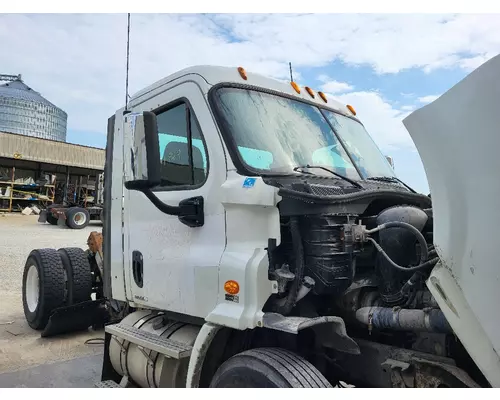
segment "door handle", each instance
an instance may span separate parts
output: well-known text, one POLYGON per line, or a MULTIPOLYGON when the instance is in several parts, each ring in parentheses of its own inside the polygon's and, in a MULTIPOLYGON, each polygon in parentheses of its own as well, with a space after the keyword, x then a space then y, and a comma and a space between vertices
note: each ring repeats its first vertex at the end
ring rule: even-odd
POLYGON ((143 257, 141 252, 137 251, 133 251, 132 254, 132 267, 133 277, 136 284, 139 288, 143 288, 143 257))

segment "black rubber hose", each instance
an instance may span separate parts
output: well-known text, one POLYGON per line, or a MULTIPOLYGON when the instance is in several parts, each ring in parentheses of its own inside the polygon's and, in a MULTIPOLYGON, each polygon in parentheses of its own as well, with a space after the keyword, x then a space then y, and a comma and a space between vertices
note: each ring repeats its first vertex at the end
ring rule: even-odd
POLYGON ((89 345, 103 345, 105 339, 103 338, 90 338, 84 342, 84 344, 89 345))
POLYGON ((440 259, 437 257, 426 261, 416 266, 410 267, 404 267, 397 264, 391 259, 377 242, 372 238, 366 238, 373 243, 375 247, 386 259, 390 264, 390 265, 399 270, 406 272, 413 272, 427 268, 435 266, 440 259))
POLYGON ((366 231, 367 234, 375 233, 388 228, 395 227, 403 228, 412 232, 415 236, 421 247, 420 264, 423 264, 428 258, 429 252, 427 243, 422 233, 416 228, 412 225, 404 222, 396 221, 390 221, 392 222, 385 223, 376 227, 376 228, 366 231))
POLYGON ((289 292, 283 305, 278 305, 276 311, 283 315, 288 315, 291 311, 296 302, 303 277, 305 267, 303 246, 298 217, 292 217, 290 221, 291 234, 295 261, 295 278, 290 287, 289 292))

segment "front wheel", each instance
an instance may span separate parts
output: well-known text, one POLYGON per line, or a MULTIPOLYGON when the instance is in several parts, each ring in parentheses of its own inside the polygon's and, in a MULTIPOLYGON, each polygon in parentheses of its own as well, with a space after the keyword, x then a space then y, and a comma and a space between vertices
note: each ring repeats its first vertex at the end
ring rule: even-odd
POLYGON ((308 361, 292 352, 278 348, 258 348, 243 352, 232 357, 223 363, 216 372, 210 384, 210 388, 333 388, 322 374, 308 361))

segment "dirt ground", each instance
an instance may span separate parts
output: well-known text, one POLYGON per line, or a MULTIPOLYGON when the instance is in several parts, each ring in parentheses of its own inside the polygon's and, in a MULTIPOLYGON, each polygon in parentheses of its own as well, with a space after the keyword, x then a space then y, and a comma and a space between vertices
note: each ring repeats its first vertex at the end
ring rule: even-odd
POLYGON ((104 333, 90 331, 44 339, 40 338, 40 333, 31 329, 25 321, 22 304, 22 276, 26 259, 31 250, 37 248, 86 247, 86 240, 91 231, 101 232, 102 228, 100 223, 93 223, 80 231, 47 224, 41 224, 37 222, 37 216, 25 216, 18 214, 0 214, 0 374, 27 369, 42 364, 59 362, 87 356, 102 354, 102 345, 89 345, 84 343, 89 338, 104 337, 104 333))

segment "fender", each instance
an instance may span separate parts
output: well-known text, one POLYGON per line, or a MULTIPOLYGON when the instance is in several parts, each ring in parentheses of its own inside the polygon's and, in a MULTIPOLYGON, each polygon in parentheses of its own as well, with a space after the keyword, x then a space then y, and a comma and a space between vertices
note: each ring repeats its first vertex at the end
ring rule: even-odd
POLYGON ((194 344, 189 362, 186 380, 186 388, 198 388, 201 374, 206 355, 214 338, 215 338, 217 334, 223 327, 223 326, 210 323, 205 323, 200 330, 194 344))
MULTIPOLYGON (((342 318, 333 316, 326 316, 314 318, 300 317, 286 317, 280 314, 274 313, 265 313, 263 316, 263 328, 294 334, 298 334, 302 330, 310 328, 314 330, 323 346, 342 352, 356 355, 360 354, 360 349, 357 343, 347 335, 345 324, 342 318)), ((203 365, 208 351, 214 339, 219 331, 225 327, 211 323, 205 323, 200 330, 193 347, 189 363, 186 380, 186 388, 198 388, 203 365)))

